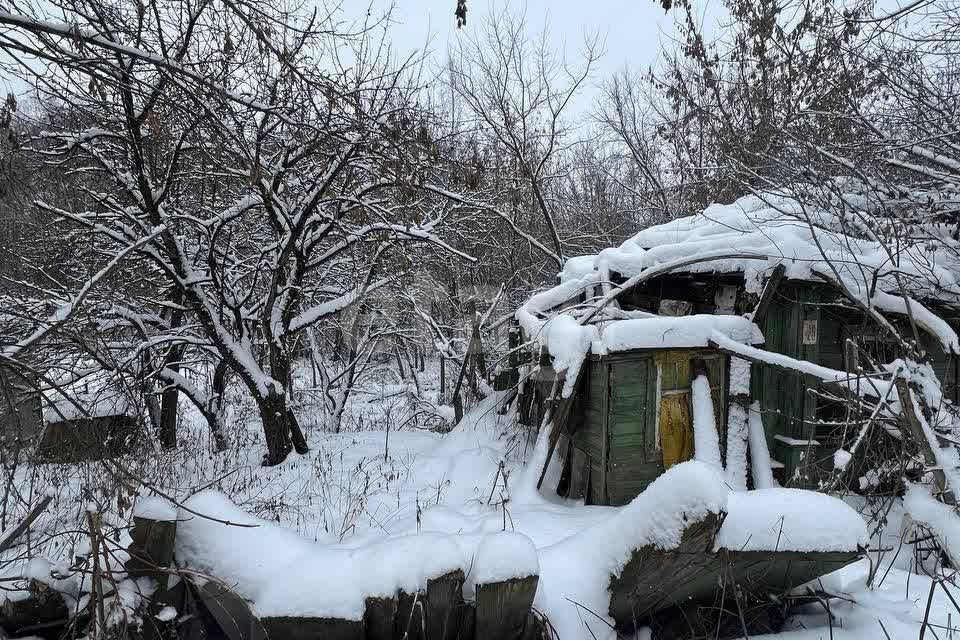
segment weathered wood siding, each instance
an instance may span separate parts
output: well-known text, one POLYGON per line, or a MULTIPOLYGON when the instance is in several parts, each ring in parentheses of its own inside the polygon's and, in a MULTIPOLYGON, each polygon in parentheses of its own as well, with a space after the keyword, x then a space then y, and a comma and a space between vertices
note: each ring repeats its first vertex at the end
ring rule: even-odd
POLYGON ((580 422, 573 433, 571 440, 573 451, 571 458, 571 487, 577 489, 577 497, 585 497, 588 503, 597 504, 606 504, 603 488, 604 433, 605 408, 608 383, 605 363, 588 361, 586 368, 587 375, 578 409, 580 413, 580 422))
MULTIPOLYGON (((817 400, 807 390, 818 387, 819 381, 811 377, 768 366, 756 366, 752 378, 752 395, 760 400, 764 425, 771 454, 775 460, 784 464, 784 480, 791 486, 811 486, 816 484, 816 474, 810 465, 817 466, 824 453, 825 446, 810 444, 825 435, 817 429, 817 400)), ((826 288, 808 283, 784 282, 778 290, 761 328, 766 340, 764 348, 769 351, 812 362, 833 368, 843 369, 843 345, 844 325, 837 307, 831 306, 836 294, 826 288), (816 324, 816 341, 812 344, 804 344, 804 322, 816 324)))
MULTIPOLYGON (((834 423, 843 418, 842 409, 820 401, 809 390, 819 387, 819 380, 767 366, 756 366, 752 379, 752 394, 761 402, 764 424, 772 457, 785 465, 784 476, 789 485, 815 487, 818 479, 830 474, 832 467, 832 453, 840 445, 834 423)), ((871 320, 844 300, 829 286, 806 282, 786 281, 778 289, 761 329, 766 337, 765 349, 838 370, 846 370, 849 366, 845 352, 845 341, 880 332, 871 320), (803 321, 816 322, 817 334, 815 344, 803 344, 803 321)), ((958 358, 946 354, 935 337, 923 333, 920 345, 927 351, 934 369, 943 384, 945 397, 957 399, 958 358)), ((889 319, 908 336, 912 335, 904 317, 893 315, 889 319)))
POLYGON ((627 358, 611 360, 608 365, 610 385, 607 484, 608 501, 611 505, 620 505, 629 502, 663 471, 662 463, 656 443, 657 368, 652 356, 635 356, 627 358))
POLYGON ((575 420, 571 441, 569 497, 586 499, 589 504, 625 505, 664 471, 656 439, 657 369, 653 355, 648 353, 632 353, 587 360, 586 379, 574 412, 575 420))

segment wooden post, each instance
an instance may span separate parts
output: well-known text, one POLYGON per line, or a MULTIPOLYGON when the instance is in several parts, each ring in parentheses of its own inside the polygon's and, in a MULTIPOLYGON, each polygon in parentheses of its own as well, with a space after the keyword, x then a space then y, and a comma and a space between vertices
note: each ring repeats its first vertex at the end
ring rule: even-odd
POLYGON ((125 566, 131 578, 146 576, 154 577, 166 588, 167 574, 165 570, 172 565, 176 532, 176 512, 171 504, 169 517, 160 514, 158 510, 140 515, 134 515, 131 533, 131 542, 127 549, 130 556, 125 566))
POLYGON ((427 586, 426 609, 426 639, 431 640, 454 640, 459 630, 460 615, 463 604, 462 589, 465 578, 463 571, 458 569, 428 581, 427 586))
POLYGON ((408 593, 401 591, 399 597, 395 626, 394 637, 409 640, 428 640, 423 637, 424 621, 425 594, 422 592, 408 593))
POLYGON ((476 585, 476 615, 475 638, 479 639, 494 638, 505 640, 515 640, 522 637, 538 586, 538 576, 521 577, 500 582, 476 585))
POLYGON ((446 389, 445 363, 446 359, 442 353, 440 355, 440 371, 439 375, 440 379, 440 402, 443 403, 445 397, 446 389))
POLYGON ((155 616, 166 604, 180 604, 168 602, 173 598, 173 590, 168 589, 169 569, 173 564, 175 540, 177 523, 176 519, 177 513, 174 506, 159 498, 145 498, 135 506, 131 533, 131 541, 128 547, 129 558, 124 565, 130 578, 151 577, 159 583, 160 588, 149 605, 149 616, 145 616, 145 623, 142 635, 145 640, 153 640, 168 637, 175 628, 173 621, 160 622, 155 616), (143 500, 151 500, 150 508, 143 508, 143 500))
POLYGON ((397 597, 391 598, 367 598, 365 602, 364 623, 367 640, 393 640, 398 607, 397 597))

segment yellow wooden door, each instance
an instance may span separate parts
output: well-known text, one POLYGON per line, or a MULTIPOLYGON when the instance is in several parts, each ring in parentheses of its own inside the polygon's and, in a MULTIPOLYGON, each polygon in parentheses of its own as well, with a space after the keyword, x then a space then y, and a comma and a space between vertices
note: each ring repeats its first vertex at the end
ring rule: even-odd
POLYGON ((664 469, 668 469, 676 464, 692 459, 694 454, 694 440, 690 407, 689 393, 673 393, 661 396, 660 402, 659 425, 660 445, 662 453, 664 469))

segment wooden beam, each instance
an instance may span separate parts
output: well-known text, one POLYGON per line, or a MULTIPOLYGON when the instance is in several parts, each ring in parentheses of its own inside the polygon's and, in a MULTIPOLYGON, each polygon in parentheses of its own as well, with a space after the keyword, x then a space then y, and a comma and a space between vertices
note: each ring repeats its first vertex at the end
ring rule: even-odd
POLYGON ((767 313, 774 296, 780 285, 784 277, 785 271, 785 266, 781 263, 776 266, 766 282, 752 315, 752 321, 759 326, 764 322, 767 313))
POLYGON ((769 260, 767 255, 752 254, 748 252, 734 253, 719 252, 714 254, 700 255, 685 259, 681 259, 651 266, 636 274, 602 297, 594 306, 579 322, 582 326, 588 324, 592 319, 621 294, 650 279, 695 265, 708 262, 734 259, 749 260, 769 260))
POLYGON ((563 399, 562 394, 563 385, 561 381, 556 381, 556 391, 551 401, 552 407, 541 428, 548 426, 551 428, 547 456, 537 482, 537 488, 540 489, 548 468, 561 433, 568 419, 582 378, 581 373, 587 363, 583 362, 578 371, 569 397, 563 399))
MULTIPOLYGON (((931 472, 940 498, 944 503, 952 506, 956 505, 953 487, 948 486, 945 473, 938 463, 934 452, 926 435, 920 418, 916 413, 913 398, 913 393, 908 384, 903 378, 898 377, 895 383, 903 413, 904 420, 910 433, 916 441, 924 458, 925 463, 931 472)), ((949 442, 936 438, 940 447, 951 446, 949 442)))
POLYGON ((52 495, 46 495, 40 502, 35 505, 24 520, 13 528, 0 542, 0 552, 4 551, 11 547, 16 540, 27 531, 32 524, 46 509, 53 499, 52 495))

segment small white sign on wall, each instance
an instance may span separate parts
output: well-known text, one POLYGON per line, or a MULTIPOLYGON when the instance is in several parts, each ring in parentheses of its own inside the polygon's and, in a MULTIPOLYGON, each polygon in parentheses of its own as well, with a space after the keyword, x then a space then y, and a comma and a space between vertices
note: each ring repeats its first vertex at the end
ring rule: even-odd
POLYGON ((817 320, 804 320, 802 323, 802 345, 816 345, 818 341, 818 324, 817 320))

